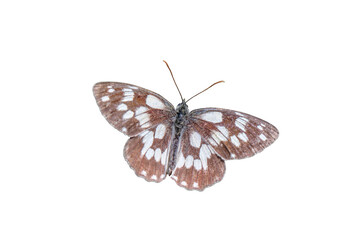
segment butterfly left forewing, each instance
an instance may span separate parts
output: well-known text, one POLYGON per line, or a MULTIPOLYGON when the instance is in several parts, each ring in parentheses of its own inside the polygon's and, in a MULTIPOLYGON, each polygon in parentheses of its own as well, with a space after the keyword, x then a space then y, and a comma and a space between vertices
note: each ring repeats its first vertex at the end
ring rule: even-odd
POLYGON ((273 143, 278 137, 278 130, 271 124, 261 119, 248 114, 226 109, 212 108, 204 108, 202 109, 196 109, 190 113, 190 117, 196 131, 200 132, 205 139, 214 149, 219 156, 224 160, 235 159, 240 159, 253 156, 255 154, 260 152, 273 143))
POLYGON ((173 105, 160 95, 151 91, 131 84, 114 82, 99 82, 93 86, 93 92, 97 103, 102 114, 111 125, 123 133, 129 136, 134 136, 142 132, 147 129, 157 125, 172 118, 175 113, 173 105))

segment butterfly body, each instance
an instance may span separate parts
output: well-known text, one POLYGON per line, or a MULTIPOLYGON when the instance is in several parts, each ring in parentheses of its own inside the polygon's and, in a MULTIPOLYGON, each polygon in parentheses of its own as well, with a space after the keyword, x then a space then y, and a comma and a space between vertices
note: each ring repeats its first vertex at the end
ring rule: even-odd
POLYGON ((124 148, 124 157, 137 176, 141 177, 148 181, 160 182, 168 175, 180 186, 190 190, 202 190, 220 181, 225 173, 225 160, 246 158, 254 155, 273 143, 278 138, 278 130, 272 125, 265 121, 245 113, 219 108, 210 108, 196 109, 190 112, 184 99, 176 108, 159 94, 132 84, 112 82, 101 82, 94 85, 93 91, 96 101, 103 115, 113 127, 130 137, 124 148))
POLYGON ((180 137, 183 129, 186 125, 189 112, 188 107, 184 100, 183 99, 182 103, 178 104, 176 110, 176 115, 173 122, 173 129, 174 135, 171 146, 172 151, 171 152, 167 171, 166 171, 168 175, 172 175, 171 174, 176 164, 176 155, 179 144, 180 137))

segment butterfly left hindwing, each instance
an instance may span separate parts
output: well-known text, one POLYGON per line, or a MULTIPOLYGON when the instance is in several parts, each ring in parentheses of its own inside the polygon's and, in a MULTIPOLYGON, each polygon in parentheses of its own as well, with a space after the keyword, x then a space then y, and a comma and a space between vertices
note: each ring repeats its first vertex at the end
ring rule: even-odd
POLYGON ((171 123, 169 122, 165 122, 160 124, 155 127, 148 129, 140 134, 136 136, 130 138, 127 142, 124 148, 124 157, 127 161, 129 165, 135 172, 137 176, 142 177, 148 181, 161 182, 166 176, 166 174, 168 163, 169 154, 171 146, 171 136, 172 138, 171 123))

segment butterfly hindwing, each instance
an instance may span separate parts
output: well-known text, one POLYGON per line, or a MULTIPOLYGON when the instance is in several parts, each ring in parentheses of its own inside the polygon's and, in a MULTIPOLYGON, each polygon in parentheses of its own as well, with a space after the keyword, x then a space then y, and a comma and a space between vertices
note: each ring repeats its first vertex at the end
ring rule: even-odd
POLYGON ((131 168, 135 171, 136 175, 142 177, 148 181, 160 182, 166 177, 166 173, 171 142, 172 133, 171 128, 171 122, 168 121, 160 124, 152 128, 148 129, 144 131, 138 135, 130 138, 126 144, 124 150, 124 156, 131 168))
POLYGON ((191 122, 186 126, 185 126, 179 142, 179 147, 176 156, 177 162, 171 176, 179 186, 184 187, 189 190, 201 190, 218 182, 222 179, 225 172, 225 163, 215 152, 211 145, 205 142, 200 132, 199 132, 194 128, 194 124, 191 122))
POLYGON ((170 119, 174 116, 175 112, 173 105, 161 96, 149 90, 131 84, 112 82, 101 82, 94 85, 93 90, 96 101, 103 115, 111 125, 123 133, 129 136, 134 136, 149 128, 153 127, 161 123, 170 119))
POLYGON ((190 113, 190 118, 193 123, 195 130, 199 132, 214 149, 219 156, 224 160, 235 159, 240 159, 252 156, 257 153, 260 152, 275 141, 278 137, 278 131, 274 126, 267 122, 251 115, 235 111, 225 109, 213 108, 205 108, 201 109, 196 109, 190 113))

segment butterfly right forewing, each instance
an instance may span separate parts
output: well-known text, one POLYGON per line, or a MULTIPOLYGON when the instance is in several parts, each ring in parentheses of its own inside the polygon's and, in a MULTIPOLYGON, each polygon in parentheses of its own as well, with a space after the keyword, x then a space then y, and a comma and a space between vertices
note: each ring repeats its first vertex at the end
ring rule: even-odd
POLYGON ((199 132, 214 149, 221 158, 225 160, 236 159, 240 159, 250 157, 260 152, 273 143, 278 137, 279 132, 273 125, 261 119, 248 114, 226 109, 213 108, 194 109, 190 114, 195 130, 199 132))

